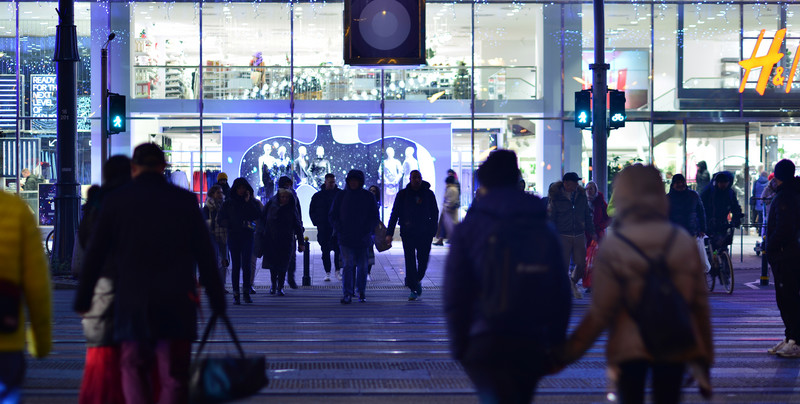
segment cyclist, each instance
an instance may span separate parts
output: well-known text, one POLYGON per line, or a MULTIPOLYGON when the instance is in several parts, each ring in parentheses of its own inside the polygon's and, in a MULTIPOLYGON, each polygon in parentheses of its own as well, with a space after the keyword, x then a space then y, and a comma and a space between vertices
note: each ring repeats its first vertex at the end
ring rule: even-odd
POLYGON ((731 187, 733 180, 733 175, 727 171, 722 171, 715 174, 711 183, 702 191, 701 196, 702 202, 705 210, 706 222, 706 233, 710 240, 712 247, 716 250, 726 249, 732 242, 733 234, 728 232, 731 227, 738 228, 741 224, 741 220, 743 216, 741 207, 734 191, 731 187))

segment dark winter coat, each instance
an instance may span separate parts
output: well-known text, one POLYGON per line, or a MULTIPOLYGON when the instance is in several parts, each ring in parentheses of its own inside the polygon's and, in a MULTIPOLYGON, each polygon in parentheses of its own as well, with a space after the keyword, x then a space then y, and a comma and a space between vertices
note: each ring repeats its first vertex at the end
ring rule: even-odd
POLYGON ((707 167, 707 165, 704 161, 697 164, 698 169, 695 177, 696 183, 696 189, 698 193, 702 192, 709 185, 711 181, 711 177, 707 167))
POLYGON ((296 247, 295 240, 303 240, 304 229, 296 211, 294 200, 283 206, 279 205, 278 195, 274 195, 266 204, 261 218, 263 222, 259 227, 264 229, 261 238, 263 255, 262 268, 279 269, 287 268, 296 247))
POLYGON ((333 228, 334 234, 337 238, 339 245, 352 248, 366 248, 373 244, 372 238, 375 228, 379 221, 378 209, 375 198, 372 193, 362 188, 354 190, 348 188, 336 195, 334 202, 329 213, 329 219, 333 228))
POLYGON ((800 260, 800 178, 794 178, 790 181, 786 181, 779 186, 777 192, 770 206, 767 227, 767 256, 770 263, 774 268, 797 268, 797 264, 800 260))
POLYGON ((760 198, 755 200, 754 207, 758 212, 762 211, 764 204, 762 200, 760 199, 762 195, 764 190, 767 186, 769 182, 766 175, 762 175, 755 181, 753 185, 752 196, 755 198, 760 198))
POLYGON ((200 284, 205 287, 213 312, 223 313, 225 309, 223 289, 210 236, 194 194, 169 184, 161 174, 143 173, 105 198, 85 255, 83 273, 77 290, 74 308, 76 312, 86 312, 90 308, 94 289, 106 258, 111 257, 115 269, 114 332, 116 341, 149 341, 161 339, 177 339, 192 340, 196 338, 198 295, 195 275, 198 271, 200 284))
POLYGON ((579 185, 575 192, 573 200, 570 200, 564 191, 563 182, 559 181, 552 184, 549 189, 548 196, 548 205, 547 210, 548 218, 553 222, 558 233, 562 235, 576 236, 586 233, 591 234, 595 234, 592 211, 588 205, 586 193, 584 188, 579 185))
POLYGON ((417 239, 431 239, 437 234, 439 213, 435 195, 430 189, 430 184, 423 180, 420 189, 415 191, 408 185, 396 195, 387 229, 387 235, 393 235, 397 224, 400 223, 400 233, 402 238, 417 239))
POLYGON ((227 199, 230 195, 230 186, 228 183, 227 179, 223 179, 225 180, 218 180, 217 183, 222 189, 223 194, 225 199, 227 199))
POLYGON ((679 191, 671 189, 667 196, 669 203, 669 220, 674 223, 682 227, 689 232, 690 235, 696 236, 701 232, 705 233, 706 229, 706 224, 705 211, 700 196, 694 191, 688 188, 684 191, 679 191))
POLYGON ((338 188, 328 190, 322 190, 314 194, 311 199, 309 210, 309 214, 313 224, 317 227, 317 239, 321 247, 327 250, 331 246, 333 233, 333 228, 329 219, 329 213, 336 197, 342 190, 338 188))
MULTIPOLYGON (((602 192, 598 192, 597 195, 593 201, 589 203, 592 210, 593 225, 595 233, 598 237, 598 241, 605 232, 606 228, 610 225, 611 220, 607 213, 608 205, 605 200, 602 192)), ((584 234, 587 235, 587 244, 589 241, 588 237, 592 236, 588 232, 584 234)))
MULTIPOLYGON (((543 350, 559 345, 565 341, 571 305, 571 294, 568 276, 562 265, 559 237, 546 219, 545 206, 538 197, 526 193, 514 187, 492 190, 472 204, 463 222, 455 228, 446 265, 444 287, 444 308, 447 319, 451 351, 455 359, 477 360, 507 359, 506 343, 525 339, 528 348, 543 350), (488 238, 498 223, 518 221, 520 217, 531 217, 539 223, 535 228, 527 229, 539 236, 541 241, 531 248, 539 248, 542 263, 548 273, 547 281, 532 286, 530 294, 541 300, 541 304, 528 308, 524 317, 500 330, 491 325, 484 316, 479 300, 486 270, 481 263, 487 262, 488 238), (474 353, 469 349, 477 340, 494 342, 484 352, 474 353)), ((522 351, 514 354, 520 356, 522 351)))
POLYGON ((730 224, 737 227, 741 224, 742 210, 735 193, 731 187, 733 183, 733 175, 726 171, 715 174, 715 180, 705 188, 700 196, 705 210, 706 222, 706 233, 713 235, 723 235, 729 226, 728 219, 729 212, 732 217, 730 224), (729 185, 726 189, 720 190, 716 188, 716 179, 718 175, 723 175, 729 178, 729 185))
POLYGON ((217 214, 217 221, 219 225, 228 229, 229 234, 234 233, 248 233, 252 234, 254 230, 253 224, 257 221, 260 216, 260 212, 258 204, 255 199, 252 188, 246 181, 241 181, 238 179, 234 181, 233 189, 237 189, 237 185, 246 187, 251 196, 248 202, 235 191, 231 192, 229 198, 224 201, 221 211, 217 214))

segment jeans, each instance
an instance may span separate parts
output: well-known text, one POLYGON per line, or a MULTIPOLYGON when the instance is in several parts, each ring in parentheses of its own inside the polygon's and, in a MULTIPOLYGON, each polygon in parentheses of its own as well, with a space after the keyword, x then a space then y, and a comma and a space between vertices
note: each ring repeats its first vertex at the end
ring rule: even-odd
POLYGON ((123 393, 127 404, 152 403, 154 395, 152 373, 157 370, 161 389, 159 396, 159 403, 188 403, 188 387, 191 352, 191 340, 160 340, 155 342, 135 341, 122 341, 121 346, 121 353, 120 364, 121 368, 123 393))
POLYGON ((355 296, 354 285, 357 287, 361 296, 365 295, 365 290, 367 278, 367 249, 370 247, 349 247, 340 245, 340 251, 344 262, 343 275, 343 292, 344 296, 355 296))
POLYGON ((333 250, 334 257, 334 261, 333 265, 337 271, 341 269, 340 252, 338 247, 335 244, 328 246, 325 246, 331 248, 329 249, 322 248, 322 261, 325 272, 329 274, 331 271, 332 266, 331 261, 331 253, 333 250))
POLYGON ((655 364, 642 360, 636 360, 620 363, 620 372, 618 382, 618 395, 620 404, 636 404, 645 402, 645 384, 649 370, 652 370, 652 388, 653 404, 671 404, 680 402, 681 386, 685 370, 685 363, 667 363, 655 364))
POLYGON ((405 285, 413 291, 419 290, 421 281, 424 277, 426 272, 430 256, 432 238, 413 238, 407 237, 402 239, 405 261, 405 285))
POLYGON ((11 352, 0 352, 0 403, 5 404, 15 404, 21 402, 21 388, 23 383, 25 372, 25 363, 24 356, 22 351, 15 351, 11 352))
POLYGON ((230 232, 228 239, 228 246, 230 250, 232 266, 231 275, 232 283, 234 294, 239 294, 240 271, 241 271, 244 294, 249 296, 251 277, 251 262, 253 251, 253 234, 248 232, 230 232))
POLYGON ((782 263, 780 259, 775 259, 772 268, 774 279, 776 295, 776 302, 782 319, 785 326, 785 333, 786 339, 791 339, 800 342, 800 280, 793 266, 782 263))
POLYGON ((570 279, 575 283, 584 276, 586 264, 586 242, 585 235, 583 234, 573 236, 561 234, 560 236, 562 244, 562 250, 567 272, 569 271, 570 260, 575 264, 575 269, 570 279))

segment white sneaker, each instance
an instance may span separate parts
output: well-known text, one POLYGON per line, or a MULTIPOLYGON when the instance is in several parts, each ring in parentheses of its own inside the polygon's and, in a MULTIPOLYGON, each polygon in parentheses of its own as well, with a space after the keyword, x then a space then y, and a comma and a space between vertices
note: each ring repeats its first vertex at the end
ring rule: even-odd
POLYGON ((777 344, 768 350, 768 354, 775 355, 780 350, 787 344, 787 343, 786 339, 782 340, 777 344))
POLYGON ((800 358, 800 346, 797 345, 794 340, 790 339, 777 353, 779 356, 789 358, 800 358))
POLYGON ((326 273, 324 278, 323 281, 328 282, 332 281, 331 280, 330 273, 326 273))
POLYGON ((336 270, 335 273, 335 277, 338 279, 336 280, 341 280, 341 270, 336 270))
POLYGON ((583 298, 583 294, 581 292, 578 288, 576 283, 574 283, 570 282, 574 298, 577 299, 581 299, 583 298))
POLYGON ((369 275, 368 273, 367 277, 367 281, 371 282, 372 280, 370 273, 369 275))

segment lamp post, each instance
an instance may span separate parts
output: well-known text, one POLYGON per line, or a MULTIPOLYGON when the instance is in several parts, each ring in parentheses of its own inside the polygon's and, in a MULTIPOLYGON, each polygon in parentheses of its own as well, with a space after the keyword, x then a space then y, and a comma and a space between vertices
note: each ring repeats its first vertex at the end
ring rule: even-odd
POLYGON ((107 125, 108 119, 108 45, 115 37, 115 33, 111 32, 101 49, 101 85, 102 89, 101 100, 101 164, 103 164, 107 161, 109 152, 108 147, 108 129, 107 125))

